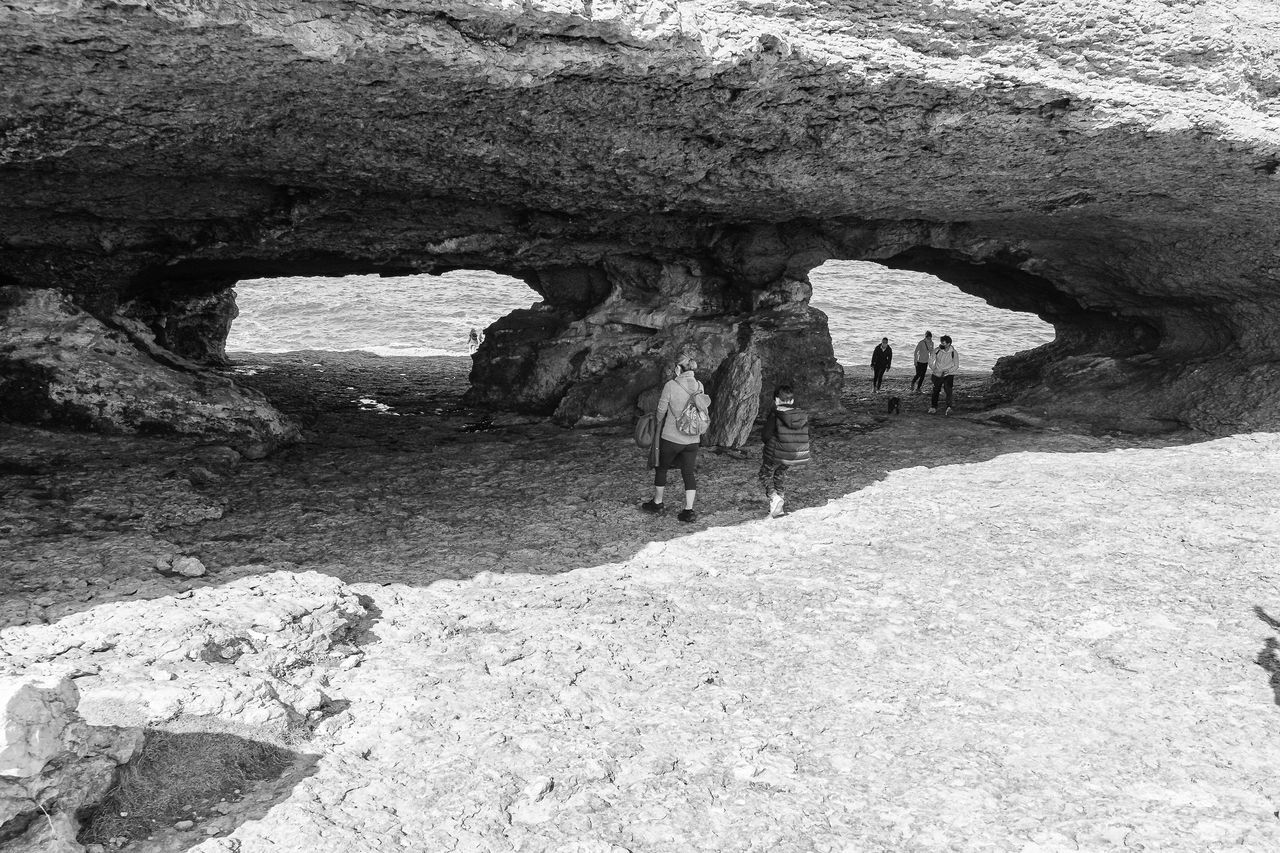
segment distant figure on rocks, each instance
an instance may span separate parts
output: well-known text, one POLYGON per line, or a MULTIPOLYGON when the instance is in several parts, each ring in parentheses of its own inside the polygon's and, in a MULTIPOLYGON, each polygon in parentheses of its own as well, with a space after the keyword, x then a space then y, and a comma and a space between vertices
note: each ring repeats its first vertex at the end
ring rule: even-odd
POLYGON ((912 388, 915 393, 923 393, 923 383, 932 361, 935 347, 931 331, 926 331, 923 338, 916 345, 914 355, 916 373, 912 383, 912 388))
POLYGON ((477 350, 482 340, 482 336, 475 327, 470 329, 468 344, 469 353, 474 354, 477 350))
POLYGON ((886 336, 873 351, 871 362, 873 369, 873 393, 880 393, 883 377, 886 371, 891 368, 892 356, 892 349, 889 344, 889 340, 886 336))
POLYGON ((698 362, 691 355, 682 354, 676 362, 676 376, 664 384, 655 412, 659 425, 659 436, 655 469, 653 499, 640 505, 643 511, 655 514, 664 513, 664 494, 668 468, 679 467, 684 487, 684 509, 676 516, 680 521, 689 522, 696 520, 697 515, 693 508, 696 496, 696 471, 701 435, 683 432, 677 422, 693 395, 703 393, 703 387, 693 374, 698 362))
POLYGON ((789 468, 809 463, 810 454, 809 414, 795 405, 793 389, 788 385, 778 385, 774 393, 774 406, 766 418, 762 433, 764 445, 763 460, 758 476, 770 504, 769 517, 778 517, 784 513, 786 475, 789 468))
POLYGON ((958 353, 952 346, 951 336, 943 335, 933 360, 931 405, 928 411, 931 414, 937 413, 940 391, 945 387, 946 397, 946 415, 952 414, 953 388, 955 375, 959 367, 958 353))

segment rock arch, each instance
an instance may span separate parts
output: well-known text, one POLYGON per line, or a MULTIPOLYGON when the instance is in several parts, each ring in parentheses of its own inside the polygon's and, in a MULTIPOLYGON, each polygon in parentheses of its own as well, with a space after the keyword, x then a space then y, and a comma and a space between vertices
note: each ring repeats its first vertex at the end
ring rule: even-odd
POLYGON ((1183 424, 1215 432, 1280 426, 1277 321, 1280 88, 1266 59, 1280 31, 1280 12, 1257 5, 1063 2, 1029 12, 1018 2, 829 8, 820 16, 710 3, 427 3, 411 8, 256 3, 53 6, 20 0, 0 12, 0 389, 6 415, 108 428, 227 433, 268 448, 293 434, 265 403, 212 380, 200 367, 219 360, 227 282, 252 275, 487 268, 527 280, 548 305, 504 320, 473 375, 473 401, 548 412, 567 425, 615 420, 676 346, 697 342, 711 371, 736 351, 759 349, 765 374, 791 376, 820 407, 834 405, 839 376, 821 314, 808 306, 807 271, 828 258, 869 260, 927 271, 999 306, 1036 312, 1058 329, 1055 343, 997 366, 997 386, 1048 413, 1126 425, 1183 424))

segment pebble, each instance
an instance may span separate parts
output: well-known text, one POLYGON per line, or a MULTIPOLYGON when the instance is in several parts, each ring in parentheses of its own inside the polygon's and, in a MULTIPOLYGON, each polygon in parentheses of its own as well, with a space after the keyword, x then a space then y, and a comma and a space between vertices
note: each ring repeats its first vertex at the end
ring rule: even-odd
POLYGON ((174 573, 187 577, 199 577, 206 574, 206 567, 198 558, 190 556, 184 556, 174 559, 171 569, 174 573))
POLYGON ((195 827, 195 822, 191 820, 180 820, 174 824, 174 828, 180 831, 189 831, 195 827))

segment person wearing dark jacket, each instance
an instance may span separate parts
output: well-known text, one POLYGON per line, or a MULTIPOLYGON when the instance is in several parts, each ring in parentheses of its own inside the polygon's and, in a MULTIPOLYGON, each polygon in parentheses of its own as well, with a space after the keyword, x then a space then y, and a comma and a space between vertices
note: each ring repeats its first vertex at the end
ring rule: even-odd
POLYGON ((892 349, 889 344, 889 340, 886 336, 873 351, 871 362, 873 369, 873 393, 878 393, 881 389, 882 380, 886 371, 891 368, 892 356, 892 349))
POLYGON ((793 389, 787 385, 779 385, 775 391, 773 408, 766 418, 762 434, 764 445, 763 459, 759 474, 759 480, 770 503, 770 518, 783 515, 785 479, 789 468, 809 463, 810 454, 809 414, 795 405, 793 389))

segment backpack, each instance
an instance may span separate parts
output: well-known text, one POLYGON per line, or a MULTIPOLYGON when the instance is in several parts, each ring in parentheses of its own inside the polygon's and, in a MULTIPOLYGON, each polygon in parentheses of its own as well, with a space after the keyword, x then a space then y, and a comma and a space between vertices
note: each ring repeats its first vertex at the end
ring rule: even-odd
POLYGON ((637 447, 648 451, 655 443, 657 436, 657 421, 655 413, 650 412, 641 416, 636 423, 634 433, 634 439, 637 447))
POLYGON ((691 394, 685 408, 680 412, 676 419, 676 426, 681 433, 692 436, 701 436, 710 426, 709 408, 711 401, 710 397, 704 393, 700 382, 696 393, 691 394))

